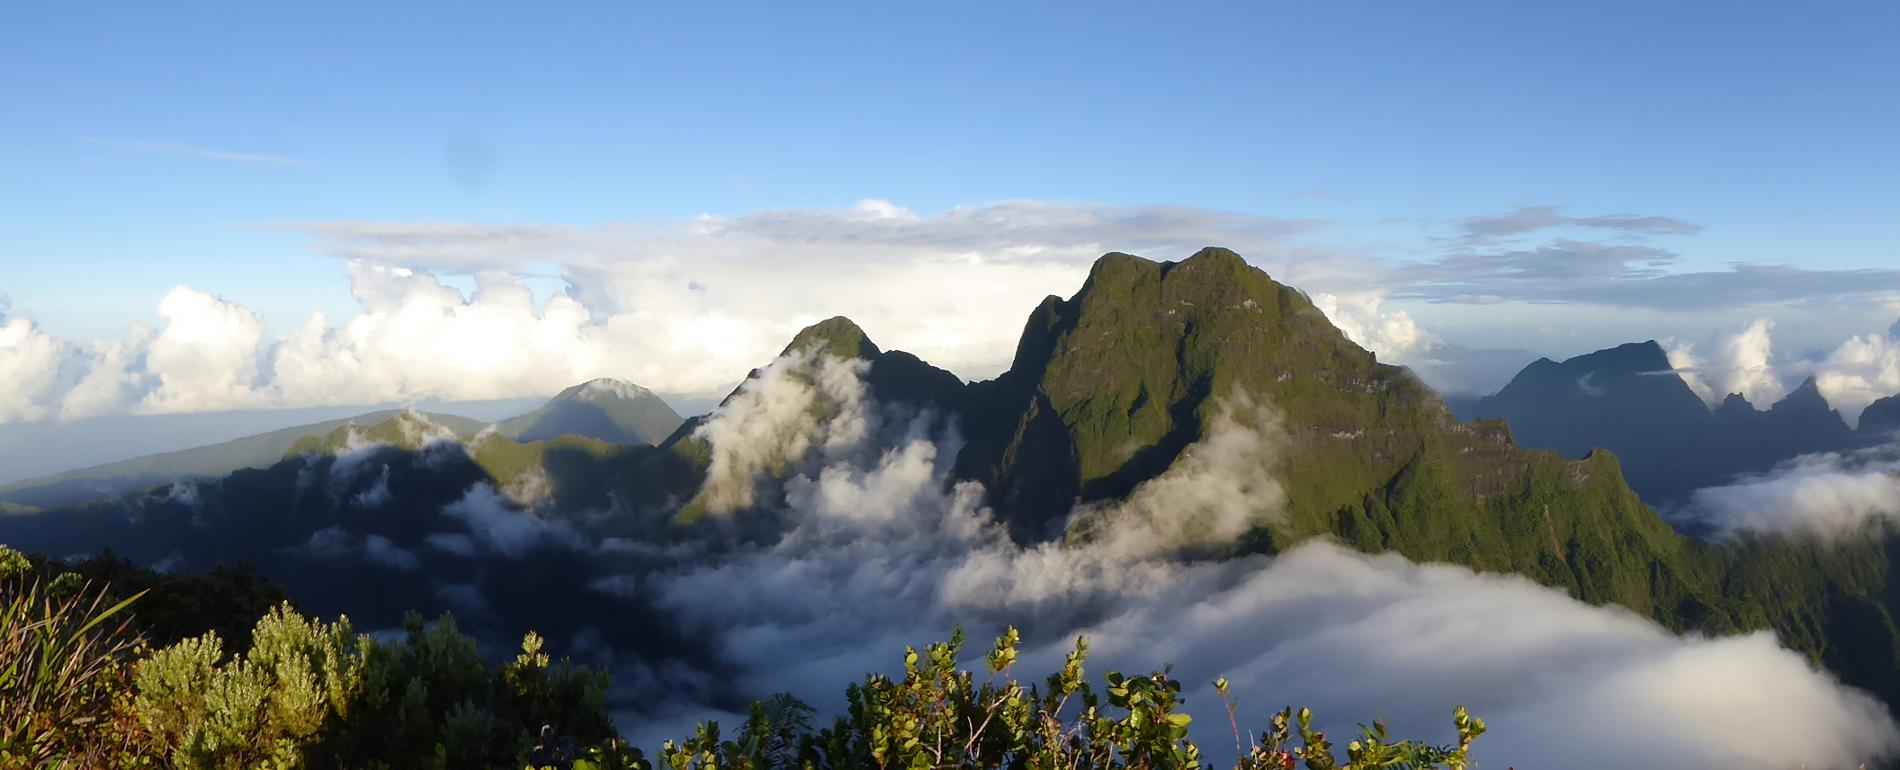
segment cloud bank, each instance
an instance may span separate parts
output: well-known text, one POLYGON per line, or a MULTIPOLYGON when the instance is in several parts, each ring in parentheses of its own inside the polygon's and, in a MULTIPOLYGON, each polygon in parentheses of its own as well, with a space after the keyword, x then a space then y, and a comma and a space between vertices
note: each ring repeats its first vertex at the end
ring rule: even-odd
MULTIPOLYGON (((1092 638, 1091 670, 1147 670, 1169 664, 1188 687, 1188 709, 1210 730, 1204 749, 1220 752, 1223 716, 1208 683, 1224 674, 1242 696, 1242 716, 1257 727, 1269 711, 1287 703, 1311 705, 1339 731, 1355 720, 1385 719, 1401 734, 1444 738, 1451 707, 1465 704, 1494 725, 1478 751, 1485 766, 1750 768, 1851 765, 1895 748, 1900 735, 1880 704, 1831 680, 1763 634, 1717 639, 1678 637, 1621 608, 1589 606, 1526 580, 1360 553, 1317 541, 1275 558, 1202 559, 1199 549, 1273 520, 1284 498, 1270 473, 1286 440, 1270 407, 1233 393, 1182 460, 1117 504, 1076 510, 1064 541, 1025 547, 1012 542, 982 506, 980 486, 949 481, 956 431, 926 411, 899 420, 861 389, 827 389, 802 376, 754 378, 715 420, 733 423, 710 437, 717 452, 793 457, 782 485, 751 475, 753 510, 779 525, 775 537, 701 553, 611 581, 615 589, 651 596, 678 621, 713 635, 718 656, 734 668, 731 686, 752 697, 791 690, 832 709, 841 687, 871 667, 891 671, 903 646, 943 637, 961 623, 978 639, 1011 623, 1026 630, 1025 670, 1055 667, 1077 633, 1092 638), (865 426, 832 445, 812 441, 816 424, 789 428, 776 406, 814 402, 833 418, 865 426), (717 445, 732 441, 762 442, 742 450, 717 445)), ((661 721, 645 713, 630 720, 642 738, 656 738, 696 718, 730 715, 711 703, 675 702, 661 721)))
POLYGON ((1747 476, 1727 485, 1696 490, 1678 515, 1708 524, 1717 534, 1725 536, 1743 532, 1808 534, 1832 539, 1863 532, 1870 526, 1900 522, 1900 444, 1892 444, 1852 453, 1825 453, 1799 456, 1768 473, 1747 476))
MULTIPOLYGON (((1693 235, 1695 224, 1648 214, 1574 214, 1550 205, 1426 225, 1452 230, 1422 258, 1402 259, 1339 245, 1334 223, 1174 206, 1001 202, 923 215, 880 200, 837 209, 762 211, 736 216, 576 226, 336 221, 268 224, 310 236, 320 251, 339 257, 358 311, 346 319, 314 315, 292 326, 267 326, 262 311, 182 285, 158 301, 155 326, 135 325, 120 339, 82 343, 51 336, 26 318, 0 314, 1 422, 103 415, 545 396, 589 378, 615 377, 689 399, 719 394, 809 323, 842 313, 875 332, 877 339, 975 380, 1006 367, 1027 314, 1045 295, 1073 293, 1095 257, 1112 250, 1177 259, 1211 243, 1235 248, 1280 280, 1310 292, 1346 334, 1392 363, 1410 364, 1433 385, 1458 393, 1497 378, 1469 376, 1467 358, 1422 327, 1401 303, 1579 303, 1671 311, 1812 301, 1872 301, 1900 290, 1900 270, 1829 271, 1753 265, 1712 272, 1681 272, 1677 253, 1647 241, 1693 235)), ((1883 334, 1839 354, 1840 377, 1824 381, 1831 396, 1864 400, 1900 377, 1883 334)))

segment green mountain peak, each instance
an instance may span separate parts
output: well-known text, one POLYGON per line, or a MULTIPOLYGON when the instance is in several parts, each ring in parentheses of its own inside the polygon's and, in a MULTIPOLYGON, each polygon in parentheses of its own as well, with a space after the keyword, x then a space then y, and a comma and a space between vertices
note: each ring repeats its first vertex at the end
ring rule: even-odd
POLYGON ((852 359, 876 359, 880 354, 880 350, 857 324, 844 316, 836 316, 811 325, 800 331, 779 355, 783 356, 801 350, 833 355, 841 358, 852 359))

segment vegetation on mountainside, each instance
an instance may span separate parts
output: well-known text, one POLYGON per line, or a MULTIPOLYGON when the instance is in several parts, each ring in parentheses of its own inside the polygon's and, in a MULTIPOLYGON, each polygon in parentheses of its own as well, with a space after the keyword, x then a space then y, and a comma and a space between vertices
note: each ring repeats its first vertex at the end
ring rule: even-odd
MULTIPOLYGON (((247 651, 228 651, 215 631, 151 651, 135 633, 139 596, 107 606, 105 587, 80 586, 70 593, 35 579, 30 565, 11 550, 0 553, 0 710, 0 768, 139 767, 209 770, 324 768, 574 768, 578 770, 651 770, 654 765, 619 736, 605 708, 607 674, 548 657, 537 634, 526 635, 519 656, 502 665, 489 664, 447 616, 430 624, 412 616, 401 639, 379 640, 355 632, 346 619, 319 623, 281 604, 255 622, 247 651)), ((1080 639, 1063 668, 1039 687, 1012 676, 1019 638, 1013 628, 989 651, 984 678, 958 666, 963 637, 906 652, 901 680, 872 674, 846 691, 847 710, 828 727, 814 730, 815 711, 788 694, 758 702, 730 740, 716 723, 699 724, 691 737, 659 747, 659 766, 676 770, 828 768, 1196 768, 1203 762, 1180 707, 1181 684, 1160 672, 1132 677, 1109 671, 1099 691, 1084 678, 1087 642, 1080 639)), ((1313 728, 1310 713, 1288 709, 1271 716, 1265 731, 1235 736, 1238 769, 1467 767, 1470 743, 1486 729, 1482 721, 1457 711, 1455 744, 1442 746, 1390 739, 1381 725, 1366 726, 1339 761, 1333 741, 1313 728)))

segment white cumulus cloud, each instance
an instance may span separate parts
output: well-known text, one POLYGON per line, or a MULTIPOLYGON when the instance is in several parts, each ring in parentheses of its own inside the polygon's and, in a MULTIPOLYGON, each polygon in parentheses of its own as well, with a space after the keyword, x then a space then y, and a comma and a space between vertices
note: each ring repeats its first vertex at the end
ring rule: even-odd
POLYGON ((1863 531, 1869 524, 1900 522, 1900 445, 1889 445, 1848 453, 1825 453, 1800 456, 1769 472, 1742 477, 1729 484, 1696 490, 1680 514, 1712 526, 1720 535, 1746 531, 1773 533, 1792 532, 1835 538, 1863 531))

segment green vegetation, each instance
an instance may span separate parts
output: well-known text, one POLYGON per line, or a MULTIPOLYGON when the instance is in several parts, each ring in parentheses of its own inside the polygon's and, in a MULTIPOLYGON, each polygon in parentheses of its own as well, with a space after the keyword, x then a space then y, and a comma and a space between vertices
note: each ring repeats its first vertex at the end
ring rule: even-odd
POLYGON ((124 664, 135 649, 126 608, 138 595, 108 605, 105 592, 85 585, 57 590, 34 579, 15 553, 0 546, 0 767, 43 767, 70 760, 81 766, 101 766, 119 742, 113 739, 124 730, 116 709, 123 699, 124 664))
MULTIPOLYGON (((654 766, 618 735, 604 707, 608 676, 568 661, 552 662, 531 632, 514 660, 499 666, 487 663, 447 616, 430 624, 412 616, 403 639, 381 642, 355 632, 345 618, 323 624, 282 605, 255 622, 248 651, 229 654, 215 631, 148 652, 132 632, 138 596, 107 606, 104 591, 87 587, 62 600, 20 568, 0 585, 0 767, 142 767, 205 770, 324 768, 481 768, 570 767, 579 770, 650 770, 654 766)), ((1012 676, 1019 638, 1013 628, 988 652, 984 679, 958 666, 963 637, 906 652, 901 680, 872 674, 847 690, 847 711, 825 729, 813 729, 814 710, 787 694, 756 703, 733 739, 722 739, 718 723, 703 723, 686 739, 661 746, 659 766, 676 770, 795 768, 1197 768, 1201 751, 1189 738, 1190 717, 1179 710, 1181 684, 1161 672, 1129 677, 1110 671, 1099 691, 1083 676, 1088 644, 1079 638, 1064 667, 1037 687, 1012 676)), ((1233 736, 1245 749, 1235 766, 1249 770, 1466 767, 1470 742, 1485 730, 1482 721, 1456 713, 1457 742, 1449 747, 1389 739, 1382 725, 1365 726, 1340 763, 1331 741, 1313 728, 1309 712, 1272 714, 1266 731, 1233 736)))

